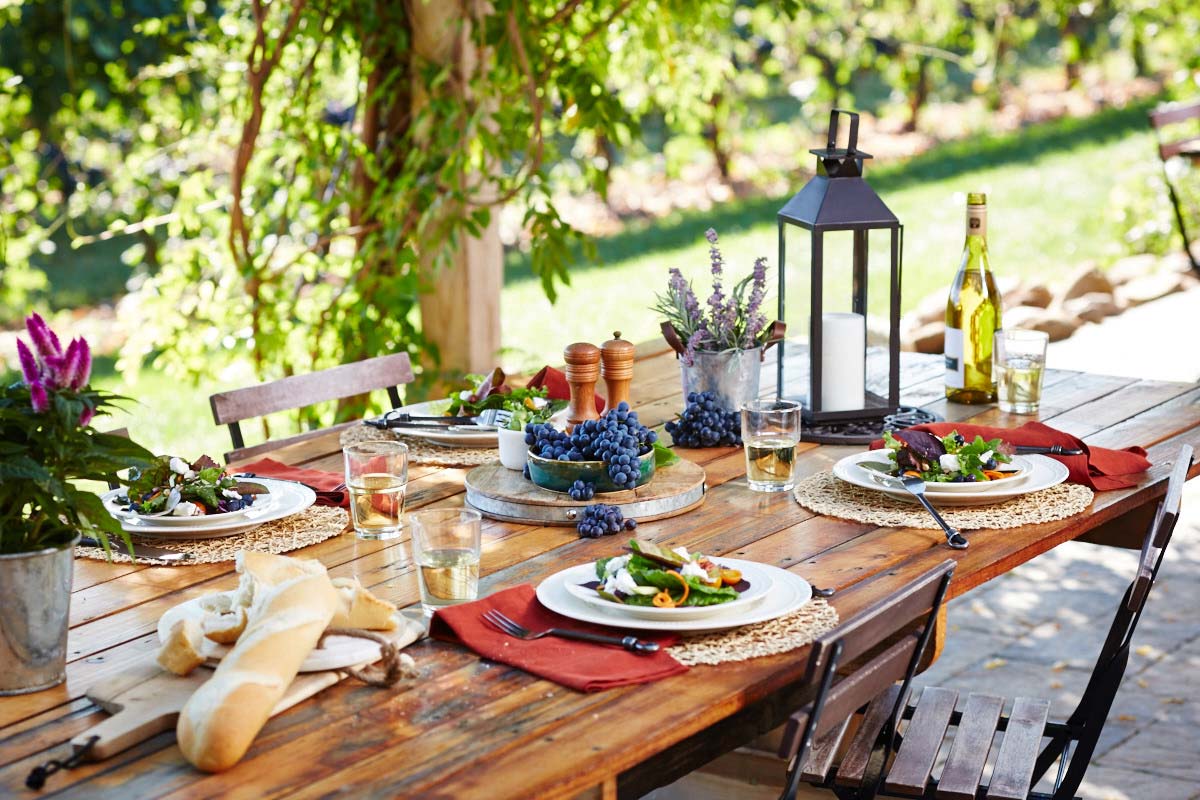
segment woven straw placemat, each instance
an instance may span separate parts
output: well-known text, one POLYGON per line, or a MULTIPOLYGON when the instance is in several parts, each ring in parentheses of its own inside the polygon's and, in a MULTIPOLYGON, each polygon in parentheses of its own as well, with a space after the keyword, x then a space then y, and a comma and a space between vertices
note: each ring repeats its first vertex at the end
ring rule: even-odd
POLYGON ((402 434, 394 430, 381 430, 364 425, 349 427, 340 434, 340 442, 342 446, 367 441, 402 441, 409 447, 409 463, 449 467, 472 467, 498 461, 498 450, 494 448, 477 448, 442 446, 416 436, 402 434))
POLYGON ((779 618, 724 631, 685 637, 680 644, 667 648, 670 655, 685 666, 709 665, 748 660, 752 658, 778 654, 804 647, 824 633, 837 626, 839 619, 837 611, 822 598, 814 598, 798 610, 779 618))
MULTIPOLYGON (((234 561, 236 552, 246 550, 276 554, 288 552, 332 538, 347 530, 349 523, 348 513, 342 508, 314 506, 296 515, 264 524, 247 532, 227 537, 207 539, 164 539, 131 535, 134 542, 172 550, 190 552, 192 557, 184 560, 166 561, 160 559, 138 558, 136 564, 143 565, 183 566, 234 561)), ((75 547, 75 556, 97 560, 108 560, 108 556, 101 547, 75 547)), ((110 558, 115 563, 136 563, 126 552, 114 548, 110 558)))
MULTIPOLYGON (((792 494, 800 504, 817 513, 885 527, 903 527, 937 529, 938 525, 921 506, 895 499, 878 491, 856 486, 839 479, 829 472, 821 472, 804 479, 795 486, 792 494)), ((1076 484, 1063 483, 1046 489, 1019 496, 993 505, 968 507, 940 507, 940 512, 948 524, 961 530, 1013 528, 1067 518, 1084 511, 1091 503, 1095 495, 1090 488, 1076 484)))

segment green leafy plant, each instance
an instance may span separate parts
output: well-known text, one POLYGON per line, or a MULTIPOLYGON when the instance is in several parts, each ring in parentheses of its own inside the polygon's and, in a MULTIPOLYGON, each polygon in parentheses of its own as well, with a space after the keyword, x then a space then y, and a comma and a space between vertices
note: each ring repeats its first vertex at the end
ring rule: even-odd
POLYGON ((0 387, 0 553, 19 553, 70 545, 77 533, 91 534, 107 544, 107 534, 118 534, 128 542, 128 537, 94 491, 75 485, 75 481, 120 481, 118 471, 147 465, 153 456, 128 438, 98 432, 90 425, 95 416, 105 414, 120 397, 88 387, 91 359, 87 343, 81 338, 72 341, 66 349, 36 313, 26 320, 32 349, 19 339, 18 348, 22 370, 20 381, 0 387))

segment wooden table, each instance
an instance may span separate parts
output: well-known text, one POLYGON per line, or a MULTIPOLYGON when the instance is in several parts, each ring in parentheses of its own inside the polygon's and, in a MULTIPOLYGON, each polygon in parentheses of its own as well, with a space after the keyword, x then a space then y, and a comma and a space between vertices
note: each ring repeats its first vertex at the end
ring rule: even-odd
MULTIPOLYGON (((344 683, 269 722, 242 764, 222 775, 202 775, 185 763, 167 732, 105 762, 53 775, 42 795, 146 797, 256 797, 325 795, 469 798, 633 796, 675 778, 774 724, 804 699, 807 687, 799 685, 808 650, 715 667, 695 667, 683 676, 646 686, 582 695, 499 664, 484 662, 461 647, 426 641, 408 649, 427 677, 411 690, 392 692, 344 683)), ((746 487, 742 451, 728 448, 680 452, 708 470, 708 495, 703 506, 685 516, 642 525, 638 535, 709 553, 748 558, 789 568, 819 586, 836 587, 835 605, 843 620, 946 557, 959 562, 949 593, 958 596, 1067 540, 1111 532, 1113 522, 1142 512, 1163 494, 1171 460, 1183 442, 1200 448, 1200 386, 1052 371, 1047 375, 1041 419, 1099 446, 1146 445, 1155 464, 1135 489, 1099 493, 1090 511, 1066 520, 1010 530, 973 532, 966 552, 947 549, 939 530, 881 528, 811 514, 787 494, 759 495, 746 487)), ((67 754, 65 742, 103 717, 82 693, 156 648, 155 624, 162 612, 181 601, 235 584, 230 564, 154 568, 78 560, 76 567, 67 683, 59 688, 0 701, 0 796, 32 796, 21 785, 32 764, 67 754)), ((623 537, 580 540, 572 529, 485 521, 482 592, 540 580, 562 567, 617 553, 623 537)), ((356 575, 375 592, 404 606, 417 601, 417 586, 407 542, 363 542, 345 534, 294 554, 320 558, 335 576, 356 575)), ((993 407, 968 407, 943 401, 941 358, 904 354, 902 377, 904 401, 929 408, 951 420, 1016 425, 1028 418, 1006 416, 993 407)), ((633 398, 644 423, 659 424, 681 409, 678 368, 669 354, 642 348, 635 371, 633 398)), ((461 504, 464 470, 415 467, 410 474, 410 507, 461 504)), ((281 460, 327 469, 339 469, 337 437, 327 435, 272 454, 281 460)), ((826 469, 852 449, 802 444, 798 467, 803 475, 826 469)), ((765 371, 763 392, 773 391, 770 369, 765 371)))

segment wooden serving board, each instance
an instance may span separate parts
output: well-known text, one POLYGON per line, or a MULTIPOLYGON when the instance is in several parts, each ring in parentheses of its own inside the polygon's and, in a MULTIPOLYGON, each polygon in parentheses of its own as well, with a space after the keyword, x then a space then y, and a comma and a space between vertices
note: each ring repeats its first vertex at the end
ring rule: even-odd
MULTIPOLYGON (((94 736, 99 737, 88 753, 88 760, 103 760, 164 731, 174 729, 181 710, 192 693, 212 676, 213 670, 202 667, 183 677, 166 672, 157 664, 153 655, 149 655, 112 680, 92 686, 86 693, 87 697, 112 715, 71 740, 71 744, 78 751, 94 736)), ((347 674, 334 670, 322 672, 302 673, 298 675, 273 711, 272 716, 280 713, 342 680, 347 674)))
POLYGON ((619 507, 624 517, 644 522, 678 515, 696 508, 703 502, 706 490, 705 473, 702 467, 686 460, 682 460, 656 471, 652 481, 634 490, 596 494, 591 501, 575 501, 566 494, 541 488, 523 477, 521 473, 496 464, 487 464, 471 470, 465 477, 466 503, 490 518, 529 524, 574 526, 586 506, 602 503, 619 507))

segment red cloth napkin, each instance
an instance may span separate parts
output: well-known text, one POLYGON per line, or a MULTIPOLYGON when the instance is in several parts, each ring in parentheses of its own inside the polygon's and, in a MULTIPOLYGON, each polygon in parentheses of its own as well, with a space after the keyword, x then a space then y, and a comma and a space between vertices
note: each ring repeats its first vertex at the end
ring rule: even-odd
MULTIPOLYGON (((1074 436, 1035 421, 1031 421, 1015 429, 948 422, 917 425, 911 429, 943 436, 955 430, 970 441, 978 434, 987 440, 998 438, 1015 445, 1044 446, 1060 445, 1068 449, 1082 448, 1085 453, 1077 456, 1049 455, 1069 468, 1068 481, 1085 485, 1099 491, 1133 487, 1141 480, 1141 474, 1151 466, 1146 450, 1138 446, 1117 450, 1089 446, 1074 436)), ((871 445, 872 450, 882 446, 882 441, 878 440, 871 445)))
MULTIPOLYGON (((484 658, 513 666, 578 691, 593 692, 615 687, 648 682, 683 673, 688 669, 663 650, 650 654, 635 654, 614 645, 604 645, 552 637, 526 641, 503 634, 480 617, 487 610, 496 609, 525 627, 537 631, 555 627, 610 634, 618 633, 612 629, 568 619, 546 609, 537 601, 533 587, 523 583, 473 602, 442 608, 435 612, 431 623, 430 634, 434 638, 463 644, 484 658)), ((639 633, 639 638, 657 642, 664 648, 678 642, 679 635, 639 633)))
POLYGON ((312 488, 317 494, 316 504, 323 506, 337 506, 345 508, 349 506, 349 496, 344 486, 335 491, 335 487, 341 486, 344 482, 344 474, 289 466, 271 459, 262 459, 240 467, 240 471, 251 473, 262 477, 299 482, 312 488))
MULTIPOLYGON (((570 400, 570 387, 566 380, 564 373, 550 366, 545 366, 527 383, 527 388, 546 388, 548 400, 570 400)), ((597 413, 602 413, 605 406, 605 400, 600 394, 594 394, 597 413)))

